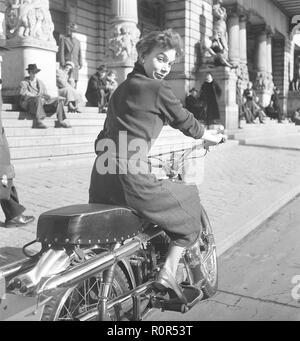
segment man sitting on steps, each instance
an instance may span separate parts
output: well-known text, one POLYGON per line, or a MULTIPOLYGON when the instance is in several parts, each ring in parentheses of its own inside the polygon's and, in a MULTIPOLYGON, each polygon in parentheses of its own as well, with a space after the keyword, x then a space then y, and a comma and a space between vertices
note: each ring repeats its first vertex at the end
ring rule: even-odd
POLYGON ((65 98, 62 97, 52 98, 48 95, 46 87, 43 82, 36 77, 36 74, 41 71, 36 64, 29 64, 27 70, 29 74, 29 77, 26 77, 20 84, 20 105, 22 109, 26 111, 30 114, 34 116, 33 128, 46 129, 47 127, 42 121, 46 116, 46 112, 51 114, 56 113, 58 122, 57 127, 70 128, 69 124, 65 122, 66 116, 64 108, 64 104, 65 98))

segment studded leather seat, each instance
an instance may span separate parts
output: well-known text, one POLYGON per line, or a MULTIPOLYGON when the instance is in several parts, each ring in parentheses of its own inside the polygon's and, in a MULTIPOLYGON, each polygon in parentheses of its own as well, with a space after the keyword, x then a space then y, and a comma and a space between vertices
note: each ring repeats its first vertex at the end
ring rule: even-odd
POLYGON ((138 216, 135 212, 128 208, 124 207, 99 204, 88 204, 86 205, 75 205, 52 210, 44 213, 39 217, 37 229, 37 240, 42 243, 51 244, 55 244, 66 245, 64 244, 81 245, 102 244, 125 240, 132 237, 141 232, 147 227, 149 227, 150 223, 138 216))

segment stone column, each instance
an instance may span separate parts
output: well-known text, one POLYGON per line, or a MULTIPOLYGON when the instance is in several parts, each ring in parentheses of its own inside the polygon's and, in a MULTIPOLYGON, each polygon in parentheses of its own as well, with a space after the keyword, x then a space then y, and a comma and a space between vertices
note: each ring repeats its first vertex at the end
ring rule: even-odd
POLYGON ((240 76, 243 80, 243 88, 245 88, 249 80, 248 66, 247 45, 247 16, 245 15, 241 15, 239 19, 239 47, 240 61, 239 68, 240 76))
POLYGON ((25 70, 29 64, 36 64, 41 70, 38 77, 45 82, 49 94, 53 96, 57 96, 56 79, 56 60, 57 46, 53 35, 54 27, 49 8, 49 0, 45 0, 42 2, 38 0, 31 0, 33 2, 13 5, 9 2, 6 11, 6 46, 10 50, 5 52, 5 57, 3 61, 2 75, 3 79, 3 96, 8 100, 14 101, 19 94, 19 83, 29 73, 25 70))
POLYGON ((229 61, 234 65, 238 65, 240 61, 240 31, 239 20, 239 16, 237 12, 235 12, 230 15, 228 22, 228 26, 229 46, 229 61))
POLYGON ((257 74, 256 77, 256 81, 254 87, 260 100, 260 103, 264 106, 268 106, 270 98, 269 81, 268 73, 269 67, 268 65, 269 61, 269 52, 267 42, 267 31, 265 26, 258 27, 256 32, 257 36, 256 57, 256 70, 257 74))
POLYGON ((108 44, 107 60, 110 66, 114 68, 118 73, 119 82, 122 82, 131 71, 137 59, 137 54, 135 46, 140 37, 140 32, 137 27, 138 21, 138 9, 137 0, 111 0, 111 9, 112 15, 110 33, 108 44))
POLYGON ((267 69, 268 85, 267 89, 268 91, 272 91, 274 86, 273 79, 273 69, 272 65, 273 61, 272 54, 272 38, 273 36, 271 32, 268 32, 267 35, 267 69))

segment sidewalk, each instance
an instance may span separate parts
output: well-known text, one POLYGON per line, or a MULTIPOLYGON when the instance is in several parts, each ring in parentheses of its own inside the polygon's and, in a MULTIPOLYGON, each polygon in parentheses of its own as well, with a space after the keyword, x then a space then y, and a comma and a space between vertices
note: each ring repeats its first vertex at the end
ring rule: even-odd
MULTIPOLYGON (((199 188, 202 202, 208 213, 214 230, 219 255, 225 251, 255 228, 293 198, 300 193, 300 161, 299 139, 292 138, 281 150, 276 143, 273 149, 270 141, 268 147, 256 146, 240 146, 235 144, 220 146, 212 149, 205 159, 205 176, 204 183, 199 188)), ((59 207, 82 203, 87 203, 89 182, 93 159, 87 159, 86 163, 76 167, 62 167, 54 169, 43 169, 27 170, 22 172, 18 169, 15 181, 21 203, 27 207, 26 214, 33 214, 37 217, 45 211, 59 207)), ((21 257, 21 249, 23 245, 35 239, 36 222, 21 228, 4 229, 0 227, 0 266, 21 257)), ((5 221, 1 209, 0 216, 0 221, 5 221)))

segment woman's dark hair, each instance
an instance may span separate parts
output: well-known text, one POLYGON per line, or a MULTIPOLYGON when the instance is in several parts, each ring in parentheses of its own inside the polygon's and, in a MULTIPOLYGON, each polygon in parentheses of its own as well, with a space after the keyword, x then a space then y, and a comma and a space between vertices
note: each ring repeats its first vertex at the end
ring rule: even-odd
POLYGON ((165 50, 170 49, 175 49, 178 57, 182 55, 183 53, 182 45, 182 41, 180 36, 176 31, 175 33, 172 29, 168 29, 163 31, 154 31, 148 34, 139 41, 136 46, 139 57, 144 57, 152 52, 154 48, 158 47, 165 50))

